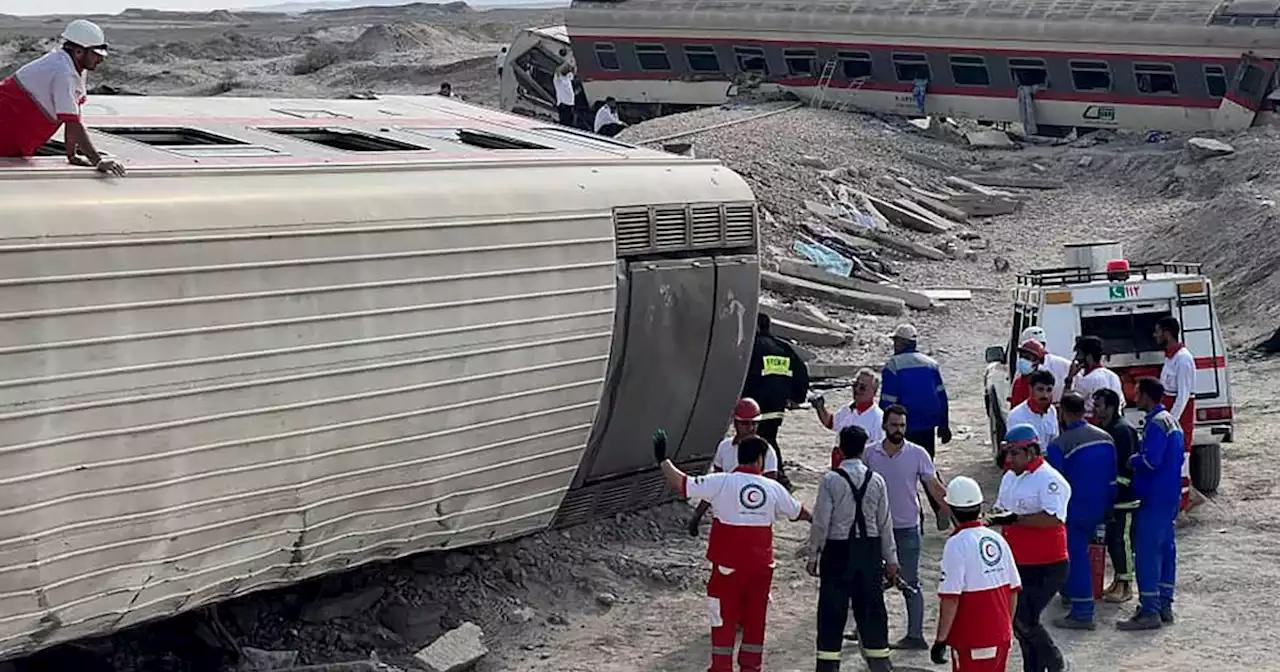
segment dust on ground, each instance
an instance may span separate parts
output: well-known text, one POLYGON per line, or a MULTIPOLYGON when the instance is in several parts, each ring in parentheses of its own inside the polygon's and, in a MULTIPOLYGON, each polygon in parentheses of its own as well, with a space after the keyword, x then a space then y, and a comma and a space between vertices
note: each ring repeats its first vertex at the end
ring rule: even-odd
MULTIPOLYGON (((461 2, 442 4, 413 3, 400 6, 313 11, 297 14, 228 11, 196 12, 128 10, 120 14, 88 17, 102 25, 114 52, 88 79, 90 90, 156 95, 199 96, 223 95, 334 98, 356 93, 433 94, 442 82, 450 82, 456 95, 479 104, 496 106, 498 91, 496 54, 523 28, 563 23, 563 10, 507 9, 476 10, 461 2)), ((68 17, 16 17, 0 14, 0 78, 54 47, 68 17)))
MULTIPOLYGON (((1218 308, 1232 346, 1237 442, 1226 447, 1222 490, 1180 530, 1179 624, 1156 633, 1121 634, 1109 625, 1132 606, 1100 605, 1098 632, 1052 632, 1078 670, 1147 670, 1158 672, 1271 668, 1280 636, 1269 626, 1271 607, 1280 597, 1279 501, 1269 468, 1258 468, 1280 436, 1280 361, 1253 356, 1248 347, 1276 327, 1280 250, 1273 229, 1280 135, 1268 128, 1224 138, 1237 149, 1232 155, 1204 160, 1189 157, 1182 138, 1103 134, 1062 146, 975 152, 922 136, 898 120, 805 109, 693 136, 698 156, 719 158, 746 177, 776 222, 762 230, 766 265, 789 250, 805 198, 823 199, 815 170, 797 163, 804 154, 850 169, 860 188, 876 193, 875 179, 893 169, 917 181, 937 180, 946 175, 906 160, 903 151, 924 153, 968 170, 1061 179, 1065 189, 1035 193, 1021 212, 969 224, 986 244, 972 260, 893 262, 904 285, 991 288, 941 309, 907 316, 922 329, 922 345, 939 359, 951 393, 956 439, 940 451, 938 466, 947 475, 974 475, 992 498, 997 475, 991 464, 981 392, 982 349, 1007 340, 1007 292, 1018 270, 1059 263, 1062 243, 1106 237, 1124 240, 1132 258, 1202 261, 1218 286, 1218 308), (995 271, 996 257, 1010 262, 1011 272, 995 271)), ((17 663, 18 670, 219 671, 237 669, 224 643, 295 653, 298 665, 376 659, 404 670, 415 669, 412 653, 451 627, 468 620, 483 626, 491 652, 476 669, 542 672, 681 672, 703 668, 710 653, 703 587, 705 535, 695 540, 683 531, 689 506, 677 503, 564 531, 551 531, 508 543, 381 564, 224 604, 213 620, 192 615, 57 649, 17 663)), ((289 83, 289 95, 334 95, 371 72, 384 72, 404 86, 433 66, 400 61, 398 53, 429 42, 441 54, 466 51, 464 30, 440 31, 441 22, 392 20, 359 25, 357 14, 291 25, 232 17, 236 38, 211 20, 174 19, 174 37, 157 38, 156 28, 127 27, 153 18, 128 18, 106 26, 113 36, 150 36, 134 42, 129 85, 154 68, 156 87, 200 87, 230 71, 256 83, 226 92, 257 93, 289 83), (339 59, 308 74, 295 74, 301 56, 323 43, 338 47, 339 59), (217 51, 254 54, 253 58, 218 61, 217 51)), ((812 667, 816 585, 792 554, 808 533, 804 525, 778 526, 778 555, 767 643, 769 668, 782 672, 812 667)), ((784 425, 780 441, 802 501, 811 502, 832 441, 809 414, 797 412, 784 425)), ((857 334, 852 346, 816 349, 824 361, 876 363, 888 355, 888 333, 897 320, 822 306, 857 334)), ((732 106, 654 120, 628 131, 629 138, 650 138, 748 116, 767 108, 732 106)), ((922 576, 927 592, 936 587, 942 533, 928 531, 922 576)), ((903 635, 902 601, 888 593, 893 638, 903 635)), ((923 654, 895 654, 899 664, 930 667, 923 654)), ((9 42, 3 61, 39 51, 9 42)), ((926 633, 931 635, 937 605, 930 599, 926 633)), ((829 394, 832 405, 848 401, 847 392, 829 394)), ((848 669, 862 669, 851 646, 848 669)), ((463 20, 479 32, 476 13, 463 20)))

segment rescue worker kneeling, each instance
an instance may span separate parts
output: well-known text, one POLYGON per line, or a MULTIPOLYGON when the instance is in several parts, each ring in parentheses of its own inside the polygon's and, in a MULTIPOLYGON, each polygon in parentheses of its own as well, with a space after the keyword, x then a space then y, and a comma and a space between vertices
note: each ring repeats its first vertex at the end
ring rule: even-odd
POLYGON ((761 437, 751 436, 738 442, 738 466, 732 471, 689 477, 666 458, 666 433, 659 428, 653 436, 654 455, 668 483, 685 497, 710 501, 714 516, 706 557, 713 565, 707 586, 712 622, 712 658, 709 672, 731 672, 738 627, 742 627, 742 642, 738 651, 738 663, 742 672, 759 672, 762 667, 766 617, 774 565, 772 530, 774 521, 780 517, 796 520, 810 520, 810 514, 782 485, 761 475, 769 445, 761 437))
POLYGON ((931 660, 937 664, 946 664, 946 648, 951 648, 954 672, 1004 672, 1011 648, 1013 618, 1022 584, 1009 545, 999 533, 985 527, 980 519, 983 494, 977 482, 970 478, 959 475, 947 487, 945 498, 957 527, 944 546, 941 567, 939 594, 941 600, 936 639, 931 651, 931 660))
POLYGON ((863 655, 871 672, 892 670, 889 653, 887 614, 883 596, 883 575, 896 580, 898 567, 888 493, 883 477, 869 469, 861 460, 869 436, 861 427, 849 426, 839 433, 839 447, 844 458, 838 467, 825 474, 819 483, 808 547, 807 572, 820 578, 818 608, 816 670, 822 672, 839 671, 844 628, 849 610, 853 611, 860 638, 863 655))

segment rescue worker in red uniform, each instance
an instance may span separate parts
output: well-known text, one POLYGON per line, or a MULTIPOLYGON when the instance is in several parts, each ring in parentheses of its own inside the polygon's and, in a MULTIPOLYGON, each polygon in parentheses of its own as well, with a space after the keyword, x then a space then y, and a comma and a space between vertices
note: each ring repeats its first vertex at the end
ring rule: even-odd
MULTIPOLYGON (((750 398, 740 398, 736 404, 733 419, 733 437, 722 440, 717 449, 711 465, 711 473, 731 471, 737 466, 737 446, 742 440, 756 435, 757 427, 761 414, 760 405, 750 398)), ((703 500, 697 506, 688 524, 688 531, 691 536, 698 536, 700 522, 711 505, 711 501, 703 500)), ((771 445, 764 460, 763 475, 776 480, 778 467, 776 451, 771 445)))
POLYGON ((1175 419, 1182 431, 1186 455, 1183 462, 1181 510, 1189 510, 1203 502, 1203 496, 1193 490, 1190 483, 1189 466, 1196 412, 1195 407, 1195 393, 1197 368, 1194 356, 1181 341, 1181 326, 1179 320, 1171 315, 1158 320, 1153 334, 1157 343, 1165 352, 1165 358, 1159 379, 1166 393, 1160 403, 1175 419))
POLYGON ((792 520, 811 520, 809 512, 778 482, 761 475, 769 444, 760 437, 752 436, 738 442, 738 466, 732 471, 689 478, 666 457, 666 433, 659 428, 653 436, 654 455, 667 482, 685 498, 710 500, 714 517, 706 557, 713 564, 707 586, 712 626, 712 657, 708 672, 733 672, 733 659, 738 627, 743 630, 737 658, 741 672, 761 672, 766 619, 774 565, 772 525, 780 516, 792 520))
POLYGON ((85 20, 74 20, 61 33, 62 47, 24 65, 11 76, 0 82, 0 157, 22 158, 31 157, 65 125, 66 158, 71 164, 94 167, 101 172, 118 176, 125 175, 124 167, 115 160, 102 158, 95 148, 81 121, 80 109, 86 99, 84 75, 96 68, 107 54, 107 44, 100 26, 85 20))
POLYGON ((937 664, 947 663, 946 649, 951 648, 953 672, 1005 672, 1012 641, 1012 621, 1022 583, 1009 545, 1000 534, 985 527, 980 519, 983 494, 977 482, 970 478, 959 475, 947 487, 945 499, 956 522, 956 528, 944 546, 939 586, 940 606, 936 640, 931 650, 931 660, 937 664))

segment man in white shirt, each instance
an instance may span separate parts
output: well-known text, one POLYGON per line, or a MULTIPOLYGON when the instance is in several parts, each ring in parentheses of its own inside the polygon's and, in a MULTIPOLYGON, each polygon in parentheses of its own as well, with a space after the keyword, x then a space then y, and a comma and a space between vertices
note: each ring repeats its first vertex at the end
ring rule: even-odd
POLYGON ((600 107, 596 114, 594 122, 594 131, 598 134, 610 137, 616 136, 626 126, 617 115, 617 102, 615 98, 609 96, 600 107))
POLYGON ((1010 411, 1006 425, 1011 428, 1024 424, 1030 425, 1035 428, 1040 446, 1047 446, 1059 433, 1058 419, 1056 410, 1052 403, 1052 397, 1055 381, 1053 374, 1043 369, 1032 372, 1028 377, 1031 393, 1029 398, 1010 411))
POLYGON ((1069 376, 1069 388, 1079 392, 1086 400, 1086 417, 1093 418, 1093 394, 1101 389, 1109 389, 1115 392, 1121 400, 1121 410, 1123 410, 1124 390, 1119 376, 1101 363, 1103 346, 1102 340, 1095 336, 1082 336, 1077 339, 1075 346, 1076 360, 1073 364, 1069 376))
POLYGON ((1183 433, 1186 457, 1183 462, 1183 495, 1181 510, 1189 510, 1204 502, 1204 497, 1191 487, 1189 475, 1190 454, 1193 444, 1193 433, 1195 422, 1195 395, 1197 368, 1194 355, 1180 340, 1181 326, 1179 320, 1171 315, 1158 321, 1154 331, 1155 340, 1165 351, 1165 358, 1159 379, 1166 393, 1161 403, 1178 423, 1183 433))
POLYGON ((573 81, 575 74, 575 67, 572 62, 566 62, 557 69, 553 77, 553 82, 560 125, 573 127, 575 118, 574 114, 576 97, 573 86, 573 81))
POLYGON ((498 77, 501 78, 508 53, 508 47, 503 46, 496 56, 496 61, 498 77))
POLYGON ((60 37, 62 47, 22 66, 16 73, 0 82, 0 157, 26 158, 33 156, 39 148, 52 138, 60 127, 65 127, 65 149, 68 162, 78 166, 95 167, 99 172, 122 177, 126 171, 118 161, 103 158, 96 150, 81 120, 81 107, 86 99, 85 74, 96 69, 109 51, 102 29, 94 23, 81 19, 70 22, 60 37))
MULTIPOLYGON (((722 440, 714 454, 709 473, 732 472, 738 464, 738 447, 745 439, 757 436, 757 428, 761 413, 760 405, 753 399, 746 397, 739 399, 735 407, 733 419, 733 436, 722 440)), ((762 475, 767 478, 777 480, 778 466, 777 451, 770 444, 764 458, 762 475)), ((700 522, 711 505, 710 500, 702 500, 697 506, 688 524, 688 531, 691 536, 698 536, 700 522)))
MULTIPOLYGON (((825 399, 821 396, 814 397, 810 401, 820 422, 838 436, 841 430, 849 426, 859 426, 868 434, 868 447, 879 443, 884 439, 883 420, 883 411, 875 402, 880 383, 879 375, 871 369, 863 368, 856 374, 853 389, 853 398, 849 404, 840 408, 832 415, 825 407, 825 399)), ((832 468, 837 468, 842 458, 837 444, 832 453, 832 468)))

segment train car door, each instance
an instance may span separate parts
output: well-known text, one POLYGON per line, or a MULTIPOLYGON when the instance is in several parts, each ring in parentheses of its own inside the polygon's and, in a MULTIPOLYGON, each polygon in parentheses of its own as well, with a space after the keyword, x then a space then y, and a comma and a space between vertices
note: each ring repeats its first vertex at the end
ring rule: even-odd
POLYGON ((1215 128, 1222 130, 1241 130, 1252 125, 1264 101, 1273 88, 1273 82, 1277 64, 1273 61, 1258 58, 1250 54, 1243 54, 1225 94, 1215 115, 1215 128))

